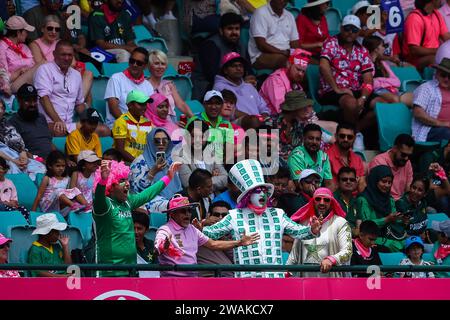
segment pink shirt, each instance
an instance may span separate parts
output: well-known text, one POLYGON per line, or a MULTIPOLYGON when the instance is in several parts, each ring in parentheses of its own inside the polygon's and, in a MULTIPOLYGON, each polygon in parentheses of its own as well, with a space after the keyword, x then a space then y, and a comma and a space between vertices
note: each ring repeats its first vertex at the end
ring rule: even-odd
POLYGON ((28 58, 24 58, 9 47, 4 41, 0 40, 0 67, 4 68, 8 73, 10 75, 17 70, 23 67, 27 67, 29 68, 34 66, 34 62, 32 54, 30 49, 24 44, 22 44, 22 50, 28 58))
MULTIPOLYGON (((37 70, 34 76, 34 85, 38 92, 39 97, 48 96, 50 99, 56 112, 63 122, 72 123, 75 110, 75 106, 84 102, 84 98, 82 86, 81 73, 70 67, 67 73, 64 75, 56 63, 52 62, 48 62, 40 66, 37 70)), ((54 122, 47 114, 40 103, 39 104, 40 112, 44 115, 49 123, 54 122)))
POLYGON ((53 51, 55 50, 56 45, 58 41, 55 41, 49 45, 41 39, 43 38, 39 38, 35 40, 35 42, 38 46, 40 49, 43 56, 47 62, 51 62, 54 61, 53 51))
POLYGON ((438 116, 438 120, 445 121, 450 121, 450 90, 443 90, 441 87, 440 90, 442 97, 442 101, 441 108, 440 112, 438 116))
MULTIPOLYGON (((159 261, 161 265, 195 264, 197 264, 197 256, 198 248, 206 243, 210 239, 191 224, 186 228, 180 226, 171 218, 168 223, 160 227, 157 232, 155 239, 155 245, 164 240, 168 235, 172 235, 171 240, 173 245, 182 249, 184 253, 180 258, 176 259, 165 254, 159 255, 159 261)), ((196 276, 198 272, 174 272, 170 271, 166 272, 161 271, 161 276, 168 276, 181 277, 196 276)))
POLYGON ((14 185, 12 181, 6 178, 5 179, 4 181, 0 181, 0 201, 3 202, 14 200, 16 201, 18 200, 16 187, 14 185))
POLYGON ((390 149, 386 152, 378 155, 370 162, 368 167, 369 171, 374 167, 380 165, 386 165, 390 167, 392 171, 393 175, 393 182, 391 190, 391 195, 396 201, 403 196, 406 191, 407 187, 412 183, 413 177, 413 171, 412 166, 409 160, 404 167, 395 167, 390 157, 390 149))
POLYGON ((445 3, 439 10, 443 17, 446 23, 447 29, 449 29, 450 31, 450 7, 448 3, 446 1, 445 3))

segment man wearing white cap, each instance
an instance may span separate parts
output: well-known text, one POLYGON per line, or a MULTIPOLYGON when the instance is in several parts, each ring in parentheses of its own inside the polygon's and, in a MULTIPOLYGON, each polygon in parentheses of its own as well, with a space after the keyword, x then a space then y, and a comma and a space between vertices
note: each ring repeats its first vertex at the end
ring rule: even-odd
MULTIPOLYGON (((40 215, 36 220, 36 229, 31 233, 39 235, 38 240, 33 243, 28 253, 28 264, 45 264, 49 265, 66 264, 71 264, 72 261, 69 249, 69 237, 62 235, 59 233, 67 228, 67 224, 58 221, 56 215, 52 213, 40 215), (60 246, 58 243, 59 240, 60 246)), ((65 277, 70 276, 63 271, 31 271, 32 275, 36 277, 65 277)))
MULTIPOLYGON (((274 208, 268 206, 268 200, 274 192, 274 188, 272 184, 265 183, 261 166, 257 160, 243 160, 234 165, 229 172, 230 179, 242 192, 237 200, 238 204, 237 209, 230 210, 228 215, 216 224, 203 228, 203 233, 213 239, 218 239, 228 234, 235 240, 239 240, 241 234, 251 234, 257 232, 262 237, 259 242, 251 245, 234 248, 234 263, 246 265, 282 264, 282 235, 286 234, 298 239, 311 239, 319 236, 320 223, 316 217, 311 217, 310 226, 302 226, 295 223, 288 217, 283 210, 274 208)), ((284 272, 238 272, 236 277, 257 277, 284 278, 284 272)), ((194 224, 200 227, 194 219, 194 224)))

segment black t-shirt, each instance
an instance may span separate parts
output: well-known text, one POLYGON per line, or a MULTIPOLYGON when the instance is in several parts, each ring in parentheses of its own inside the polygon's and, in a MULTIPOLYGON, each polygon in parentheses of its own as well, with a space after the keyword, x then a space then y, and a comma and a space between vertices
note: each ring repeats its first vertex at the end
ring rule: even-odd
MULTIPOLYGON (((372 248, 370 256, 366 258, 361 255, 357 249, 354 243, 352 243, 353 247, 353 253, 351 259, 351 265, 383 265, 379 256, 377 247, 372 248)), ((369 277, 371 274, 364 272, 360 273, 354 272, 352 274, 353 277, 369 277)))

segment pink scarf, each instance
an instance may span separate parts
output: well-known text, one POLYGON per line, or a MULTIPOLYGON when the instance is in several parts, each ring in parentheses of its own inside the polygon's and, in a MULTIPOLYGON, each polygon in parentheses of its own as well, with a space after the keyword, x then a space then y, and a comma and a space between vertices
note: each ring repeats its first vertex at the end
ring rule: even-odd
POLYGON ((365 258, 369 258, 371 254, 371 248, 366 248, 361 242, 359 238, 357 238, 353 240, 356 247, 358 251, 364 259, 365 258))
POLYGON ((263 207, 259 207, 255 206, 251 203, 249 203, 248 206, 248 208, 254 212, 254 213, 258 215, 262 215, 267 208, 267 204, 263 207))
POLYGON ((169 115, 164 119, 160 118, 157 113, 157 107, 166 100, 170 111, 170 105, 167 97, 159 93, 155 93, 149 97, 151 98, 144 116, 152 122, 155 127, 164 128, 171 136, 174 130, 180 128, 176 124, 172 122, 169 115))

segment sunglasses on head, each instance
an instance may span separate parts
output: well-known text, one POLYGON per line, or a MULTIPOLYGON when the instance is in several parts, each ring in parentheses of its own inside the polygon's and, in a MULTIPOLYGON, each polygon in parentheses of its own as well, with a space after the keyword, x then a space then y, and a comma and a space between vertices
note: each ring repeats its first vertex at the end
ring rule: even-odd
POLYGON ((359 32, 359 29, 356 27, 351 25, 347 25, 343 27, 343 30, 346 32, 351 32, 355 34, 359 32))
POLYGON ((140 67, 144 66, 145 64, 145 62, 143 61, 137 60, 133 58, 130 58, 129 61, 129 65, 136 65, 140 67))
POLYGON ((356 182, 356 178, 346 177, 342 178, 339 179, 343 182, 350 182, 348 181, 352 182, 356 182))
POLYGON ((331 201, 331 199, 330 198, 322 197, 316 197, 313 199, 317 202, 321 202, 322 200, 326 203, 332 202, 331 201))
POLYGON ((62 30, 60 29, 62 28, 58 27, 47 26, 46 29, 47 31, 52 32, 52 31, 59 32, 62 30))
POLYGON ((0 244, 0 249, 9 248, 10 247, 10 243, 8 242, 6 243, 5 243, 1 245, 0 244))
POLYGON ((344 139, 351 140, 355 138, 355 136, 350 134, 339 134, 338 136, 340 139, 344 139))

